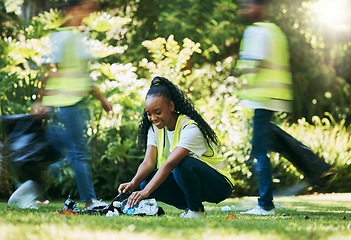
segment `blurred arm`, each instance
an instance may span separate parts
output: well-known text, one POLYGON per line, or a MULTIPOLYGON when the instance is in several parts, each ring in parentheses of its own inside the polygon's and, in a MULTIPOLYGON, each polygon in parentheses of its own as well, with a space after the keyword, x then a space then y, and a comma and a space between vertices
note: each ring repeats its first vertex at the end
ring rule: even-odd
POLYGON ((93 86, 93 88, 91 92, 94 97, 95 97, 100 101, 103 108, 106 112, 108 112, 112 111, 113 108, 111 103, 110 103, 102 92, 95 86, 93 86))

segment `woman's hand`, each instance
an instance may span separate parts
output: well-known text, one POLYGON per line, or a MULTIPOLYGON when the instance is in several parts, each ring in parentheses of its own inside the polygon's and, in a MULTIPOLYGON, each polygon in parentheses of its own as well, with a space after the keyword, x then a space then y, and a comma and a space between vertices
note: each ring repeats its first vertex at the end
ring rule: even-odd
POLYGON ((130 207, 132 207, 139 203, 140 201, 149 197, 149 193, 145 192, 147 191, 142 190, 140 191, 136 191, 134 192, 129 196, 127 205, 130 207))
POLYGON ((120 192, 125 193, 129 191, 132 192, 135 188, 135 186, 133 182, 129 182, 121 184, 120 185, 118 189, 118 192, 120 193, 122 193, 120 192))

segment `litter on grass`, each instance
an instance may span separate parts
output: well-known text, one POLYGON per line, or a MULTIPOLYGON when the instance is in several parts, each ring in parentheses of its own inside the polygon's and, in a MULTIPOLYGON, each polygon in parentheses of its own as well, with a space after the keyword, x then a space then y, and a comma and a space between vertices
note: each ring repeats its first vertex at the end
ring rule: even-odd
POLYGON ((164 210, 160 207, 158 205, 155 199, 145 199, 140 201, 136 206, 130 207, 127 205, 128 199, 131 193, 129 192, 127 193, 121 193, 116 196, 111 202, 111 203, 106 206, 101 206, 95 207, 91 209, 87 209, 81 210, 77 208, 75 201, 70 198, 69 195, 65 202, 64 207, 59 211, 53 214, 66 215, 104 215, 108 217, 113 217, 122 215, 139 216, 160 216, 165 214, 164 210))

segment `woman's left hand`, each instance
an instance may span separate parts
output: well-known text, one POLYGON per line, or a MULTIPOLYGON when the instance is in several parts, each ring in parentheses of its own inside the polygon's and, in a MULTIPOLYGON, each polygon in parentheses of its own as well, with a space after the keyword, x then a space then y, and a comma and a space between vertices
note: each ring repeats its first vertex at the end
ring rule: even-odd
POLYGON ((146 192, 142 190, 143 191, 136 191, 131 194, 128 199, 128 206, 131 207, 135 206, 137 204, 142 200, 147 198, 150 195, 146 193, 146 192))

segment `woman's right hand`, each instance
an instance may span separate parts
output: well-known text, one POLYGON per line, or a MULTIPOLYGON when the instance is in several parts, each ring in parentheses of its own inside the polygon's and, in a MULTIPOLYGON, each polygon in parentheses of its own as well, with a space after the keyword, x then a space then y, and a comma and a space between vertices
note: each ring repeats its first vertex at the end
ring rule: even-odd
POLYGON ((119 189, 118 187, 118 192, 121 193, 121 192, 125 193, 129 191, 132 192, 135 188, 134 183, 132 182, 126 182, 128 183, 124 183, 120 184, 119 189))

